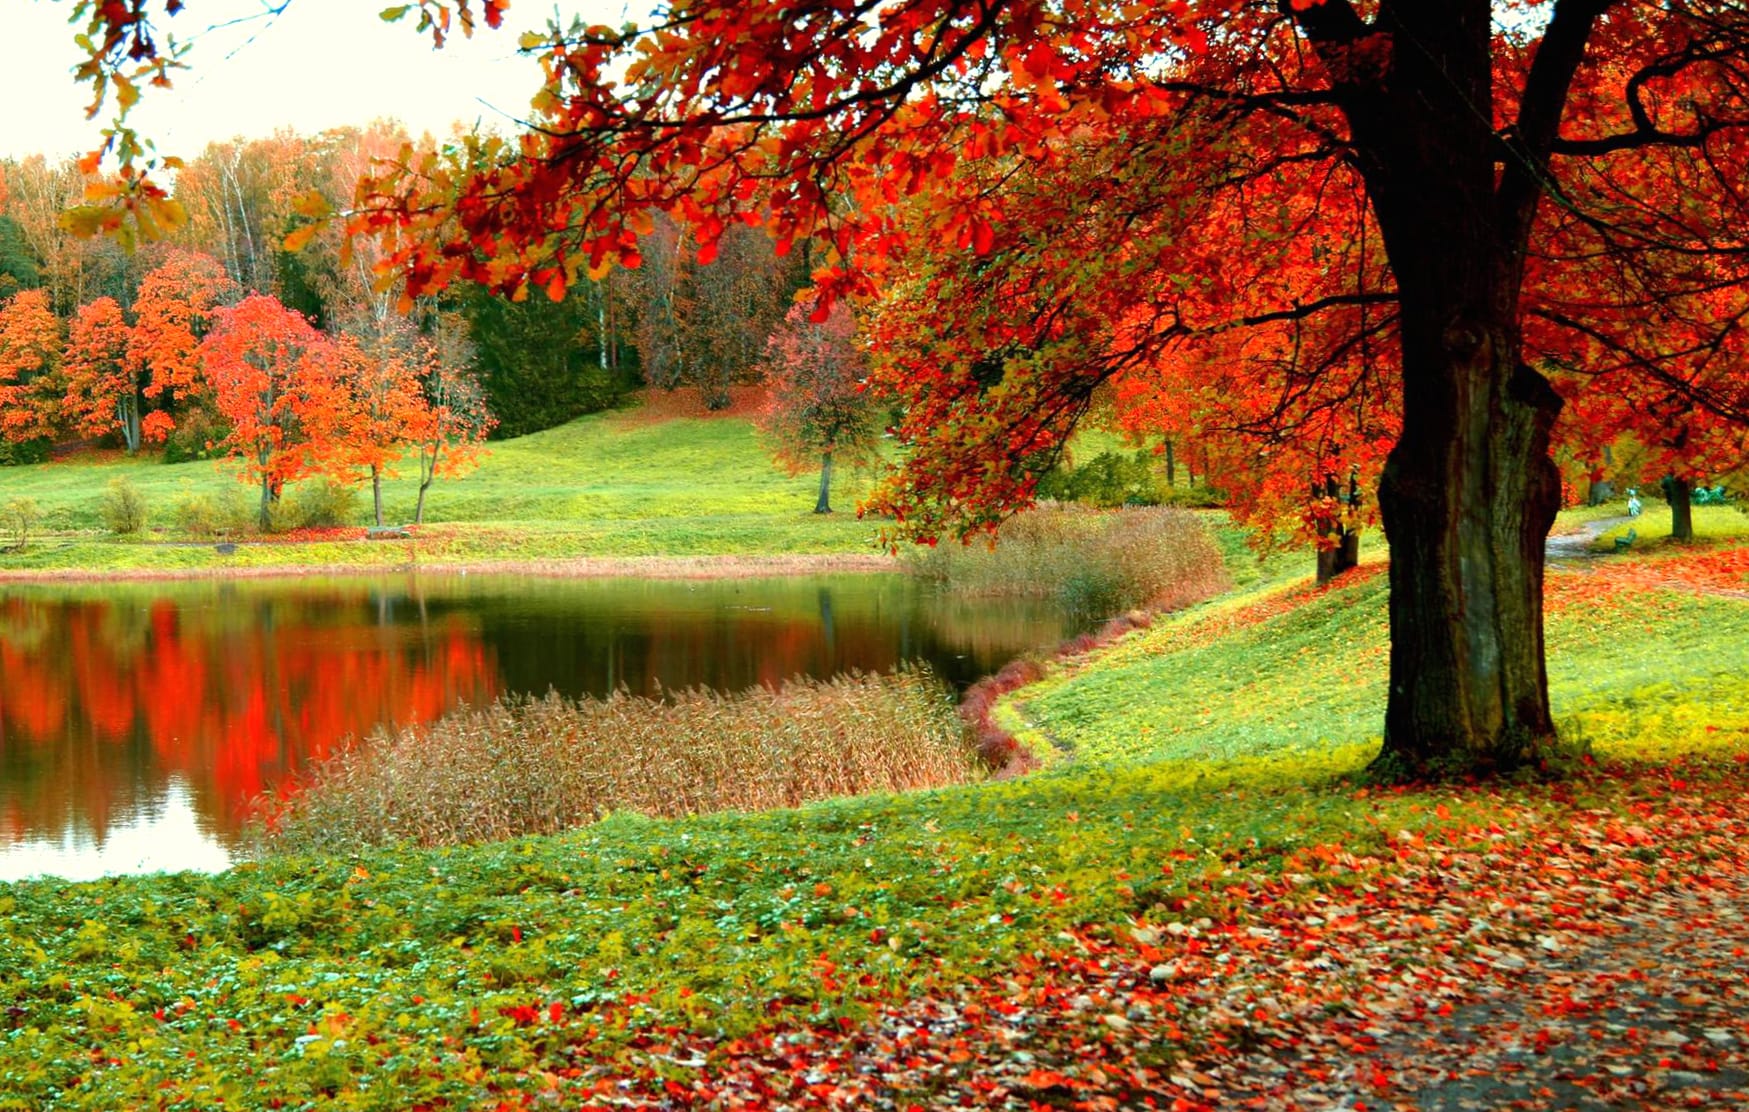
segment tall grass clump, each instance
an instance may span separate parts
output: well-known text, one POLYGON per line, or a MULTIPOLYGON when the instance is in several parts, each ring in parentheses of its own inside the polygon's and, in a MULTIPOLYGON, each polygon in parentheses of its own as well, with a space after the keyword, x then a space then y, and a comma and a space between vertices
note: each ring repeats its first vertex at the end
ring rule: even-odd
POLYGON ((1089 619, 1105 618, 1133 608, 1175 609, 1210 597, 1230 587, 1220 551, 1201 521, 1189 511, 1167 508, 1133 508, 1106 511, 1047 503, 1003 523, 992 545, 975 537, 969 544, 944 543, 911 555, 914 571, 955 591, 972 594, 1054 597, 1072 614, 1089 619))
POLYGON ((268 852, 330 852, 397 842, 437 845, 479 842, 577 828, 618 810, 672 818, 701 812, 789 807, 820 798, 938 786, 967 780, 981 772, 946 687, 924 669, 882 675, 850 674, 827 680, 795 679, 775 690, 759 687, 732 696, 693 688, 659 700, 617 692, 605 698, 517 697, 453 714, 429 726, 380 733, 312 767, 295 790, 262 806, 259 832, 268 852))
POLYGON ((118 535, 130 535, 139 533, 145 526, 147 510, 144 498, 131 480, 124 476, 118 476, 108 481, 100 501, 100 514, 109 531, 118 535))

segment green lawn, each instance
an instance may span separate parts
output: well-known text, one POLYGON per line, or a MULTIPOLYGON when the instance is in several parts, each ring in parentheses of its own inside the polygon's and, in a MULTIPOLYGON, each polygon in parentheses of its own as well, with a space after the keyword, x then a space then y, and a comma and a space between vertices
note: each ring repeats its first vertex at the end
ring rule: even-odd
MULTIPOLYGON (((740 418, 640 420, 635 412, 590 416, 552 430, 492 445, 481 467, 463 478, 439 480, 429 494, 425 527, 416 542, 259 543, 245 535, 238 553, 225 557, 178 531, 178 504, 200 496, 252 505, 251 496, 225 463, 197 462, 172 465, 114 457, 76 459, 30 467, 0 468, 0 506, 15 498, 31 498, 43 513, 45 534, 20 553, 0 554, 0 569, 203 569, 226 565, 400 565, 420 560, 538 559, 585 555, 668 555, 872 552, 878 523, 858 521, 853 511, 869 477, 839 472, 833 499, 840 512, 825 518, 812 513, 818 476, 788 477, 772 465, 747 421, 740 418), (135 538, 114 537, 105 532, 99 504, 107 482, 126 477, 145 496, 149 529, 135 538)), ((410 521, 416 492, 415 478, 405 475, 386 484, 386 521, 410 521)), ((352 524, 367 523, 368 489, 359 495, 352 524)))
MULTIPOLYGON (((1617 539, 1626 537, 1632 530, 1635 544, 1641 549, 1676 543, 1670 537, 1671 513, 1669 508, 1662 500, 1652 499, 1647 502, 1638 518, 1616 524, 1599 535, 1592 546, 1599 551, 1613 551, 1617 539)), ((1691 510, 1695 539, 1699 541, 1715 541, 1741 538, 1749 534, 1749 512, 1745 512, 1743 501, 1728 505, 1693 506, 1691 510)), ((1602 517, 1626 516, 1624 504, 1615 508, 1617 512, 1602 517)))
MULTIPOLYGON (((1318 871, 1302 851, 1335 845, 1372 863, 1327 854, 1308 896, 1371 884, 1399 841, 1421 833, 1462 840, 1497 822, 1500 840, 1548 838, 1546 823, 1626 810, 1637 778, 1373 792, 1352 782, 1376 749, 1383 671, 1383 576, 1375 569, 1322 591, 1269 582, 1142 630, 1019 694, 1018 712, 1073 756, 1019 781, 825 803, 791 811, 659 822, 623 815, 576 834, 464 849, 266 861, 214 876, 127 878, 74 886, 45 880, 0 888, 0 992, 11 1009, 0 1027, 0 1109, 249 1106, 393 1108, 574 1106, 595 1085, 690 1086, 727 1036, 858 1021, 872 1010, 1003 978, 1028 963, 1072 961, 1082 938, 1128 947, 1142 923, 1243 920, 1254 886, 1287 870, 1318 871)), ((1684 783, 1736 791, 1749 745, 1749 600, 1635 582, 1642 565, 1609 559, 1551 576, 1550 652, 1554 705, 1565 730, 1616 769, 1685 754, 1684 783)), ((1167 1063, 1186 1048, 1161 1044, 1146 1052, 1167 1063)))

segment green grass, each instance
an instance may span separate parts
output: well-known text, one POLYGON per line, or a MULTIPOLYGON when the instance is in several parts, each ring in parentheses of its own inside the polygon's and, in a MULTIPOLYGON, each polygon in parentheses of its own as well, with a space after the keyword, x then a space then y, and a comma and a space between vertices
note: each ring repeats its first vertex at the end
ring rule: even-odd
MULTIPOLYGON (((1593 543, 1593 548, 1603 552, 1613 551, 1617 538, 1625 538, 1631 529, 1635 534, 1637 547, 1645 548, 1677 543, 1670 538, 1671 518, 1669 507, 1661 500, 1649 499, 1638 518, 1617 525, 1601 533, 1593 543)), ((1749 514, 1739 504, 1696 506, 1691 508, 1695 541, 1738 541, 1749 538, 1749 514)))
MULTIPOLYGON (((0 1044, 0 1108, 185 1107, 282 1101, 384 1109, 440 1099, 472 1107, 486 1081, 533 1093, 562 1054, 543 1026, 518 1026, 513 1009, 560 1007, 570 1022, 589 1024, 588 1060, 612 1064, 667 1026, 708 1035, 751 1030, 777 1014, 821 1019, 858 1015, 869 1000, 913 997, 1062 945, 1069 927, 1123 934, 1133 920, 1235 914, 1222 895, 1237 863, 1267 870, 1299 846, 1378 847, 1396 831, 1430 825, 1436 791, 1358 795, 1343 782, 1370 758, 1380 704, 1383 580, 1377 573, 1287 606, 1271 588, 1210 605, 1124 640, 1109 652, 1024 696, 1028 715, 1075 746, 1076 759, 1019 781, 833 802, 787 811, 660 822, 622 815, 576 834, 459 849, 276 860, 220 874, 0 887, 0 992, 14 1010, 0 1044)), ((1555 706, 1568 730, 1590 737, 1604 756, 1635 760, 1714 748, 1749 751, 1749 603, 1663 590, 1594 592, 1577 579, 1549 620, 1555 706)))
MULTIPOLYGON (((51 533, 33 541, 25 552, 0 555, 0 569, 206 569, 226 564, 396 566, 415 560, 539 559, 583 555, 678 555, 872 551, 878 524, 856 520, 852 510, 869 477, 840 474, 833 499, 842 512, 827 516, 812 514, 818 476, 789 477, 771 465, 746 419, 730 418, 641 421, 633 413, 584 417, 559 428, 492 445, 481 467, 465 477, 439 480, 430 493, 426 516, 429 536, 414 542, 248 543, 227 558, 175 531, 177 502, 191 495, 225 496, 241 486, 227 464, 203 461, 173 465, 114 457, 0 469, 0 504, 19 497, 35 500, 51 533), (148 506, 148 532, 132 539, 106 534, 98 507, 106 483, 124 476, 142 493, 148 506)), ((386 521, 410 521, 417 482, 405 475, 386 484, 386 521)), ((354 524, 365 524, 370 505, 365 491, 354 524)))
MULTIPOLYGON (((828 802, 793 810, 658 821, 620 815, 577 833, 473 847, 272 860, 223 873, 0 887, 0 1109, 257 1106, 387 1108, 525 1106, 573 1083, 550 1072, 580 1065, 583 1080, 650 1068, 684 1078, 693 1042, 789 1019, 817 1023, 862 1015, 874 1002, 913 999, 1075 946, 1069 929, 1125 939, 1137 922, 1242 915, 1248 874, 1266 874, 1309 845, 1377 851, 1405 830, 1486 827, 1493 809, 1530 798, 1534 808, 1614 806, 1585 781, 1569 797, 1507 783, 1492 794, 1442 789, 1358 792, 1350 779, 1375 752, 1383 684, 1383 577, 1374 570, 1300 599, 1302 586, 1263 582, 1135 633, 1020 695, 1016 709, 1075 756, 1022 780, 828 802)), ((1552 692, 1562 728, 1613 762, 1637 762, 1697 753, 1749 754, 1749 601, 1654 587, 1617 586, 1577 570, 1553 576, 1548 627, 1552 692)))
MULTIPOLYGON (((1381 729, 1388 661, 1385 576, 1377 574, 1311 594, 1311 600, 1255 622, 1243 620, 1247 611, 1305 587, 1268 587, 1187 612, 1130 636, 1082 668, 1071 668, 1021 692, 1008 711, 1019 722, 1080 759, 1220 760, 1260 753, 1306 753, 1356 741, 1376 746, 1381 729)), ((1546 618, 1552 706, 1563 731, 1618 756, 1678 751, 1749 733, 1749 606, 1740 599, 1673 590, 1591 591, 1583 572, 1570 572, 1546 618)))

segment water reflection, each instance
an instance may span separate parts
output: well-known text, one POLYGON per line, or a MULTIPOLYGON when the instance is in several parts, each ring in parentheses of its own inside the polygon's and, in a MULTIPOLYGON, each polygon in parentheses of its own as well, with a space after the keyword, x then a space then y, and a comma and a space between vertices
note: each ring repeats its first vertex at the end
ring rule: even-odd
POLYGON ((253 797, 350 736, 367 734, 378 725, 427 722, 459 703, 481 703, 502 692, 603 693, 619 685, 640 693, 700 684, 722 690, 850 669, 886 670, 905 660, 923 659, 961 685, 1069 632, 1054 611, 1036 604, 945 599, 897 576, 854 576, 720 582, 620 580, 561 581, 459 576, 425 579, 140 584, 64 589, 6 587, 0 598, 0 881, 42 872, 68 876, 224 865, 253 797))

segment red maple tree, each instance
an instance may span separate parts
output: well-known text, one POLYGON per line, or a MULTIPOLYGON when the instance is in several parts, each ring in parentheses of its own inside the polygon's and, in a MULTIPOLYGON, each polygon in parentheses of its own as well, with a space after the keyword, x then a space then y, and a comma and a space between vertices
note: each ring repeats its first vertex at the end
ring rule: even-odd
POLYGON ((61 324, 50 308, 47 291, 37 289, 20 291, 0 305, 0 440, 16 443, 45 439, 55 434, 62 394, 56 376, 62 349, 61 324))
POLYGON ((305 318, 266 295, 257 294, 216 312, 212 331, 199 343, 198 354, 203 374, 218 409, 231 425, 219 447, 241 464, 240 478, 260 485, 258 524, 263 530, 271 526, 271 510, 285 484, 318 471, 334 453, 329 437, 339 424, 328 411, 345 404, 344 394, 331 384, 332 362, 326 351, 326 341, 305 318))
POLYGON ((129 453, 138 451, 142 441, 140 389, 127 357, 131 332, 119 304, 111 297, 102 297, 79 307, 68 325, 67 342, 62 364, 65 392, 62 409, 66 418, 78 431, 88 434, 121 433, 129 453))

